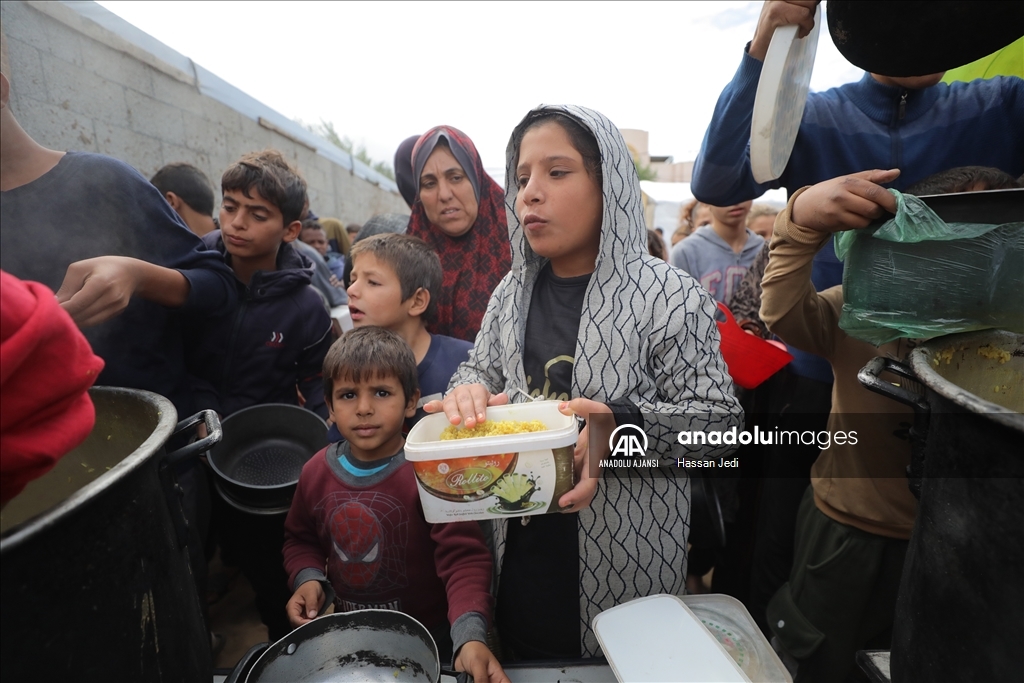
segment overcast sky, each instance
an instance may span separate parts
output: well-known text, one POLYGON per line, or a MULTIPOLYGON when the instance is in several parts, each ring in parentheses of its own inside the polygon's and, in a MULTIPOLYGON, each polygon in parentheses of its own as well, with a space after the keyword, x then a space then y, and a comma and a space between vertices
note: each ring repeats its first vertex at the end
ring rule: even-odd
MULTIPOLYGON (((434 2, 329 3, 325 2, 102 2, 98 3, 284 115, 309 122, 332 121, 338 132, 364 144, 373 158, 390 162, 400 140, 439 124, 450 124, 473 138, 488 169, 501 169, 510 131, 528 110, 539 103, 574 103, 601 110, 620 127, 649 130, 651 153, 689 161, 697 153, 717 97, 737 69, 744 45, 752 37, 761 2, 570 2, 566 3, 434 2)), ((841 57, 824 29, 820 37, 811 88, 821 90, 859 79, 861 72, 841 57)))

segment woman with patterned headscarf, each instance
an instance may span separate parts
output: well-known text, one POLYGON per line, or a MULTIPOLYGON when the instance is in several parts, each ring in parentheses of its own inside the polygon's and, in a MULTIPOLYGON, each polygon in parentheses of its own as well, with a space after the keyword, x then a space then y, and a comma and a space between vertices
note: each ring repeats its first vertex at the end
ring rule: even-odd
POLYGON ((436 320, 429 330, 434 333, 474 341, 494 288, 511 267, 511 257, 504 201, 504 190, 485 172, 479 155, 472 141, 462 132, 449 126, 437 126, 421 136, 413 148, 412 159, 417 200, 414 205, 407 233, 427 241, 439 254, 443 271, 442 289, 436 320))

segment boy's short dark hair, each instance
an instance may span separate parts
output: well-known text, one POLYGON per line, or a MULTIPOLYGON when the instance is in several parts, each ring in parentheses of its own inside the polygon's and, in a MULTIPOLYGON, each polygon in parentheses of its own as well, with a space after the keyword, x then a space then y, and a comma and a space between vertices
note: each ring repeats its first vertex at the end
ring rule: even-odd
POLYGON ((300 232, 307 230, 323 230, 322 226, 317 220, 313 219, 307 219, 302 221, 301 222, 301 228, 300 232))
POLYGON ((360 240, 352 246, 350 256, 353 263, 359 254, 370 254, 393 270, 400 282, 402 301, 406 301, 421 287, 430 294, 430 302, 422 317, 428 322, 433 321, 437 311, 437 302, 440 295, 443 272, 439 257, 434 249, 420 238, 403 234, 383 233, 360 240))
POLYGON ((411 349, 402 338, 386 329, 378 327, 364 327, 347 332, 331 346, 325 358, 323 368, 323 379, 325 399, 331 403, 335 382, 344 379, 359 383, 364 378, 394 376, 402 386, 406 402, 418 389, 417 365, 411 349))
POLYGON ((307 203, 307 186, 305 181, 277 150, 268 149, 260 152, 246 154, 226 170, 222 177, 222 192, 240 191, 247 197, 251 197, 250 191, 255 188, 261 196, 281 211, 285 227, 301 218, 307 203))
POLYGON ((198 168, 190 164, 181 162, 164 165, 152 178, 151 183, 164 195, 171 191, 193 210, 201 214, 209 216, 213 213, 215 201, 213 188, 207 176, 198 168))
POLYGON ((1019 181, 1000 169, 981 166, 964 166, 950 169, 931 175, 907 188, 904 193, 920 196, 946 194, 982 190, 1014 189, 1022 186, 1019 181))

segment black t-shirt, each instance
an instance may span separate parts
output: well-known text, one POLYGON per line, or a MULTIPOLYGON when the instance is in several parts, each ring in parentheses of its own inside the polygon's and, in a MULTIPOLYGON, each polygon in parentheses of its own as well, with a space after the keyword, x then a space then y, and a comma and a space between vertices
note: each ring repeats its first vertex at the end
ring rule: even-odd
MULTIPOLYGON (((556 513, 514 519, 509 521, 496 609, 496 619, 503 643, 519 659, 567 659, 581 657, 580 639, 578 515, 556 513)), ((556 277, 548 264, 542 270, 535 285, 527 319, 523 360, 530 394, 554 400, 568 400, 572 390, 572 372, 582 308, 590 275, 568 278, 556 277)))
MULTIPOLYGON (((234 277, 217 251, 207 251, 197 236, 190 232, 157 190, 132 167, 114 158, 91 153, 67 153, 54 168, 30 183, 2 193, 0 213, 0 267, 18 278, 39 282, 57 291, 70 263, 94 257, 112 255, 132 257, 182 271, 192 286, 186 309, 197 314, 218 312, 225 306, 233 288, 234 277)), ((144 389, 166 396, 174 403, 182 419, 195 411, 186 378, 179 313, 135 296, 122 314, 100 325, 83 330, 94 351, 106 364, 96 384, 144 389)))

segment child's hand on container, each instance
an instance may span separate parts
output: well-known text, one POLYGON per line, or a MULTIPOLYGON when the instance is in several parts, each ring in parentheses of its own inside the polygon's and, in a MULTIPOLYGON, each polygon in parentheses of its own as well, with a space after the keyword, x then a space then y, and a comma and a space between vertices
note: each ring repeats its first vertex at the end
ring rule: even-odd
POLYGON ((510 683, 500 664, 486 644, 478 641, 468 641, 460 648, 455 659, 455 667, 457 671, 467 672, 472 676, 474 683, 510 683))
POLYGON ((898 208, 895 197, 880 185, 894 181, 901 174, 898 169, 884 170, 871 170, 838 177, 816 184, 803 191, 794 201, 791 217, 794 224, 822 232, 835 232, 865 227, 886 213, 894 214, 898 208))
POLYGON ((465 428, 473 428, 479 423, 486 422, 486 407, 504 405, 509 401, 506 393, 491 395, 488 389, 482 384, 468 384, 458 386, 447 393, 443 400, 433 400, 423 406, 425 412, 430 413, 444 412, 452 425, 458 425, 464 423, 465 428))
POLYGON ((319 581, 311 580, 301 584, 289 600, 286 606, 286 611, 290 624, 294 627, 298 627, 311 621, 319 614, 320 607, 325 597, 323 589, 319 581))
MULTIPOLYGON (((576 483, 573 489, 563 495, 558 502, 565 512, 575 512, 590 505, 597 492, 598 479, 590 476, 589 428, 589 416, 594 413, 612 413, 611 408, 602 403, 584 398, 577 398, 560 404, 559 409, 565 415, 573 414, 586 419, 588 423, 580 433, 574 452, 574 464, 576 483)), ((596 446, 600 454, 594 457, 605 457, 609 450, 606 444, 596 446)))

